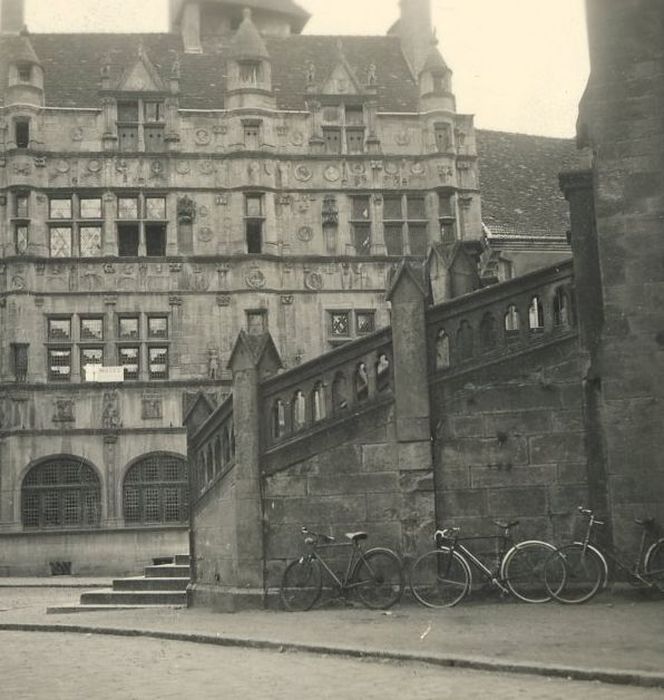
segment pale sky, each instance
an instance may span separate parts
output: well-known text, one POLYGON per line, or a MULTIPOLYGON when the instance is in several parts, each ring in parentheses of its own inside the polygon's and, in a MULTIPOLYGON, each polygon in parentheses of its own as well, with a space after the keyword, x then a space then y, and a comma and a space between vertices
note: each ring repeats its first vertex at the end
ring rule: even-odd
MULTIPOLYGON (((573 137, 578 104, 587 79, 588 63, 583 0, 432 0, 435 24, 440 42, 439 48, 454 73, 453 84, 460 112, 474 114, 478 128, 573 137)), ((166 31, 168 0, 26 0, 27 23, 32 32, 124 31, 129 32, 166 31)), ((318 34, 384 34, 398 16, 398 0, 298 0, 313 16, 305 31, 318 34)))

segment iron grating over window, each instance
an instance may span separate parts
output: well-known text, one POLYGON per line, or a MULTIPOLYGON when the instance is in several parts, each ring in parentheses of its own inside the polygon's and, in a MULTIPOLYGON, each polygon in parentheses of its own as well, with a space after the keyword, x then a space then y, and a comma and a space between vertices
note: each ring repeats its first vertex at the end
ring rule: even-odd
POLYGON ((186 461, 175 456, 157 453, 145 457, 132 466, 125 477, 123 489, 124 520, 128 524, 182 523, 188 519, 188 481, 186 461))
POLYGON ((63 457, 50 460, 34 467, 27 474, 23 482, 21 495, 22 511, 22 523, 25 528, 75 528, 98 527, 101 519, 101 488, 99 480, 93 468, 81 460, 71 457, 63 457))

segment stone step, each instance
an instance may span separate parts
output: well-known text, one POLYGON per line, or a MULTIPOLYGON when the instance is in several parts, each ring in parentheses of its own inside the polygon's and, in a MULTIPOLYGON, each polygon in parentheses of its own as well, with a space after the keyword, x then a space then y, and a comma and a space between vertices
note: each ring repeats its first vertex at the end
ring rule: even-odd
POLYGON ((109 589, 104 591, 87 592, 82 594, 80 601, 82 605, 128 605, 132 606, 153 605, 186 605, 187 599, 187 595, 185 591, 172 592, 173 591, 114 591, 109 589))
POLYGON ((183 565, 190 566, 190 555, 186 554, 177 554, 175 555, 157 557, 153 558, 152 563, 153 566, 168 565, 183 565))
POLYGON ((175 578, 188 578, 190 575, 190 569, 189 565, 182 565, 166 564, 164 565, 154 565, 145 567, 145 576, 148 578, 154 577, 159 578, 164 578, 168 577, 175 578))
POLYGON ((120 611, 142 609, 162 609, 166 608, 175 609, 185 607, 184 604, 167 605, 159 604, 134 604, 130 605, 114 604, 80 604, 76 605, 68 605, 47 607, 46 614, 67 614, 83 612, 116 611, 120 611))
POLYGON ((114 591, 181 591, 186 589, 190 581, 190 577, 165 577, 161 578, 153 577, 137 577, 131 578, 114 579, 112 585, 114 591))

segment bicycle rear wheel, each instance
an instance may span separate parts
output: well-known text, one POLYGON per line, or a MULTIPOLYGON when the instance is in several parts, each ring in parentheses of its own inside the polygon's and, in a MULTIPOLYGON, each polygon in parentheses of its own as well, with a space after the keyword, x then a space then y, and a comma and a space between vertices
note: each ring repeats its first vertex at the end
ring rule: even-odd
POLYGON ((664 593, 664 539, 661 539, 650 548, 646 556, 644 570, 646 577, 661 593, 664 593))
POLYGON ((452 607, 462 600, 470 588, 471 575, 467 564, 461 555, 447 547, 442 547, 423 554, 413 564, 410 574, 410 587, 413 595, 419 603, 427 607, 434 608, 452 607))
POLYGON ((285 609, 293 612, 310 610, 319 599, 322 591, 322 574, 319 562, 315 559, 303 558, 290 563, 284 572, 281 585, 280 596, 285 609))
POLYGON ((366 607, 373 609, 388 609, 398 602, 403 592, 403 573, 401 561, 397 555, 391 550, 382 548, 376 548, 363 553, 356 565, 350 579, 350 586, 356 591, 359 598, 366 607))
POLYGON ((590 600, 600 589, 606 577, 607 572, 605 563, 598 551, 591 546, 586 546, 581 543, 575 543, 561 548, 557 552, 557 556, 553 555, 545 568, 545 580, 548 592, 559 602, 569 604, 579 604, 590 600), (560 572, 560 564, 561 560, 564 567, 564 579, 561 583, 560 572))
POLYGON ((552 553, 556 551, 554 546, 546 542, 533 540, 519 543, 512 548, 506 555, 501 566, 501 575, 507 587, 516 598, 529 603, 545 603, 550 601, 552 596, 547 589, 545 579, 545 566, 552 553))

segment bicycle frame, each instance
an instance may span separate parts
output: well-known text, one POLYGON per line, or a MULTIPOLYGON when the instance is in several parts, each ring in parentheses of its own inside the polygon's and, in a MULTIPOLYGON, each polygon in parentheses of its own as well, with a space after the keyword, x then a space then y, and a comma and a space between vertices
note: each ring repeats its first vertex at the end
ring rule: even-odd
POLYGON ((606 588, 608 584, 609 569, 607 558, 620 569, 639 582, 647 585, 651 585, 643 575, 647 551, 648 531, 644 526, 642 533, 638 554, 631 565, 627 563, 627 557, 612 544, 600 544, 594 534, 594 526, 605 524, 596 518, 594 514, 590 514, 586 531, 583 541, 573 543, 583 547, 584 552, 588 547, 592 547, 595 552, 602 560, 604 567, 604 579, 602 588, 606 588))
POLYGON ((354 584, 350 583, 350 578, 353 571, 358 562, 363 560, 363 551, 357 542, 335 542, 312 545, 312 551, 307 556, 318 561, 341 591, 350 590, 363 584, 361 582, 354 584), (318 551, 320 549, 347 548, 349 547, 353 548, 348 561, 345 574, 342 580, 328 564, 318 551))
POLYGON ((504 593, 509 593, 509 590, 504 586, 500 572, 502 562, 510 549, 509 546, 514 544, 513 539, 510 535, 503 534, 489 536, 467 537, 453 540, 449 547, 453 551, 458 551, 470 563, 474 565, 485 578, 500 589, 504 593), (461 542, 474 541, 479 540, 494 540, 501 545, 496 547, 496 551, 498 560, 496 570, 489 569, 484 562, 467 547, 461 542))

